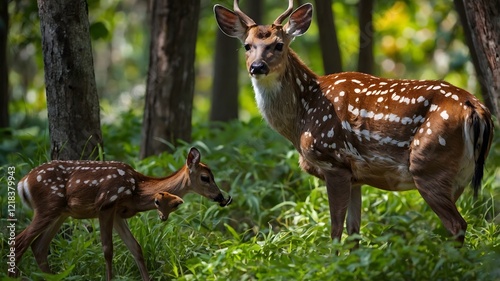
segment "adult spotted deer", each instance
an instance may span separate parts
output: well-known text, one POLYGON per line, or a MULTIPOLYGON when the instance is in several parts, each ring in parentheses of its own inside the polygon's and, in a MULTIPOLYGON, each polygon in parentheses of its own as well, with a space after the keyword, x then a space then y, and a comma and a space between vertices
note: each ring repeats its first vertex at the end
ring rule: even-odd
POLYGON ((233 199, 229 196, 226 200, 214 180, 210 167, 200 162, 201 154, 195 147, 189 151, 185 165, 170 176, 162 178, 154 178, 141 174, 125 163, 108 161, 104 162, 92 161, 52 161, 33 169, 18 183, 18 191, 23 202, 34 210, 34 218, 30 225, 16 237, 16 264, 18 264, 23 254, 30 244, 39 267, 45 272, 50 272, 47 257, 49 248, 49 244, 67 217, 72 217, 77 219, 98 218, 100 226, 100 235, 106 263, 106 272, 107 280, 112 279, 112 258, 113 254, 112 229, 115 229, 133 255, 143 280, 149 280, 149 276, 144 260, 141 247, 133 236, 125 220, 140 212, 157 209, 162 220, 166 220, 170 212, 174 211, 183 202, 181 198, 188 192, 194 192, 217 202, 222 206, 229 205, 233 199))
POLYGON ((361 214, 361 185, 365 184, 391 191, 402 191, 416 188, 451 233, 462 245, 467 225, 455 206, 455 202, 472 179, 475 196, 480 188, 484 164, 492 141, 493 125, 489 111, 471 94, 446 82, 441 81, 385 79, 361 73, 350 72, 319 76, 309 69, 289 47, 294 38, 303 34, 308 30, 312 19, 313 9, 311 4, 305 4, 293 11, 293 0, 289 0, 289 7, 270 25, 259 25, 240 10, 235 0, 234 12, 220 5, 214 7, 215 17, 220 29, 228 36, 238 38, 243 44, 246 51, 246 65, 254 88, 256 102, 261 113, 270 126, 290 141, 300 154, 300 165, 303 170, 326 181, 331 220, 331 238, 341 240, 347 212, 347 230, 348 234, 359 233, 361 214), (281 24, 286 18, 290 18, 286 24, 281 24))

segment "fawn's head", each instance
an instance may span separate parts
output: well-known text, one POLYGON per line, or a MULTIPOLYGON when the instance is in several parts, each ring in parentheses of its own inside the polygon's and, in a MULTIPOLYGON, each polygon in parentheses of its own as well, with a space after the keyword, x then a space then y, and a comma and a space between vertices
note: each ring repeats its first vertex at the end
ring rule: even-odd
POLYGON ((154 195, 154 203, 157 209, 158 213, 159 216, 162 221, 166 221, 168 218, 170 213, 171 213, 177 209, 184 201, 179 197, 170 193, 166 192, 160 192, 154 195))
POLYGON ((246 52, 246 63, 249 74, 253 77, 259 79, 269 76, 281 75, 285 70, 287 57, 289 50, 289 46, 295 37, 304 34, 309 27, 312 19, 312 5, 308 3, 301 6, 292 12, 293 6, 293 0, 289 0, 289 8, 283 13, 270 25, 258 25, 248 16, 241 11, 238 5, 238 1, 234 0, 234 12, 220 5, 214 5, 214 11, 216 20, 222 32, 231 37, 238 38, 244 45, 246 52), (284 25, 281 23, 289 16, 289 21, 284 25))
POLYGON ((228 205, 232 202, 232 198, 230 196, 226 199, 223 195, 221 191, 215 182, 213 173, 209 167, 205 164, 200 162, 201 158, 201 154, 197 149, 192 147, 189 152, 186 161, 186 166, 188 170, 189 176, 189 187, 190 191, 197 193, 203 196, 213 200, 217 202, 222 206, 228 205))

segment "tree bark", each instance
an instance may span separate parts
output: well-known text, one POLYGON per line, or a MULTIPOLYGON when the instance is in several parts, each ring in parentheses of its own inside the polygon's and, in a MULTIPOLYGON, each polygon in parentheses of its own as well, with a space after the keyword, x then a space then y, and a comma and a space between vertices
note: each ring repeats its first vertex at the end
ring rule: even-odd
POLYGON ((324 74, 328 74, 337 73, 342 71, 342 63, 340 50, 334 20, 334 16, 332 10, 332 0, 315 0, 317 20, 319 31, 319 36, 323 62, 324 74))
POLYGON ((372 20, 373 0, 360 0, 358 3, 358 9, 359 37, 359 46, 358 67, 358 71, 369 74, 373 74, 374 59, 373 52, 373 38, 374 32, 372 20))
POLYGON ((194 93, 194 62, 200 5, 200 1, 186 1, 152 0, 151 19, 151 33, 150 58, 146 91, 146 101, 143 121, 142 138, 140 157, 142 158, 168 150, 172 150, 173 146, 177 140, 190 141, 191 135, 192 104, 194 93))
POLYGON ((226 122, 231 120, 238 119, 238 96, 239 92, 238 83, 238 50, 239 42, 236 40, 225 35, 217 28, 215 55, 214 62, 214 71, 212 91, 212 100, 210 116, 210 121, 219 121, 226 122))
POLYGON ((456 8, 460 16, 467 42, 480 86, 485 104, 496 117, 500 120, 500 22, 500 4, 498 0, 479 0, 475 1, 469 0, 454 0, 456 8))
POLYGON ((0 2, 0 129, 9 127, 9 111, 8 107, 9 103, 9 91, 8 76, 7 53, 7 38, 9 26, 8 1, 5 0, 0 2))
POLYGON ((51 143, 51 159, 95 159, 100 145, 102 148, 102 139, 100 125, 100 114, 99 101, 96 88, 89 28, 88 11, 86 1, 82 0, 69 1, 65 0, 38 0, 44 62, 48 112, 49 132, 51 143))

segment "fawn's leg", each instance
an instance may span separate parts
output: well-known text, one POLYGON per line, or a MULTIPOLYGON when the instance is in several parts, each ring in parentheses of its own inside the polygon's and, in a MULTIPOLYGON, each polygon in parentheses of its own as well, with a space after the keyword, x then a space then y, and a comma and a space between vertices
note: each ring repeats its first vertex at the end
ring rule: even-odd
POLYGON ((48 255, 50 243, 56 234, 67 217, 68 216, 61 216, 54 221, 53 221, 51 225, 41 234, 35 239, 31 245, 32 250, 35 258, 40 268, 45 272, 51 272, 48 262, 48 255))
POLYGON ((113 222, 115 214, 114 208, 110 208, 104 211, 100 211, 99 216, 100 231, 101 241, 105 259, 106 265, 106 279, 109 281, 112 279, 112 270, 113 248, 112 234, 113 226, 113 222))
POLYGON ((119 217, 115 217, 114 223, 114 227, 123 241, 124 241, 127 247, 131 252, 139 268, 142 280, 149 280, 149 275, 145 263, 141 247, 137 241, 133 236, 129 228, 126 220, 119 217))
MULTIPOLYGON (((24 230, 16 236, 16 245, 15 249, 16 261, 16 265, 20 265, 19 264, 23 255, 34 239, 46 231, 47 228, 49 228, 53 220, 58 220, 58 214, 40 213, 35 210, 34 216, 32 221, 30 225, 24 230)), ((50 269, 48 267, 44 268, 40 267, 44 272, 50 273, 50 269)), ((16 272, 15 276, 17 276, 19 272, 16 272)))

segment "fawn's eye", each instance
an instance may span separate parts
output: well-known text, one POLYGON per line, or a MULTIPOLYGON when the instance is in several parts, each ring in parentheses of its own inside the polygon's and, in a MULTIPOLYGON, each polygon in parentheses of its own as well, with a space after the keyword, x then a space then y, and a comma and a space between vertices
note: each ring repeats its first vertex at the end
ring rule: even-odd
POLYGON ((283 49, 284 44, 282 43, 277 43, 275 46, 275 50, 280 51, 284 50, 283 49))
POLYGON ((201 175, 200 179, 201 179, 202 182, 206 183, 210 183, 210 177, 207 175, 201 175))
POLYGON ((251 45, 249 44, 245 44, 244 47, 246 51, 249 51, 251 49, 251 45))
POLYGON ((157 206, 158 208, 159 204, 159 200, 155 198, 154 201, 155 206, 157 206))

